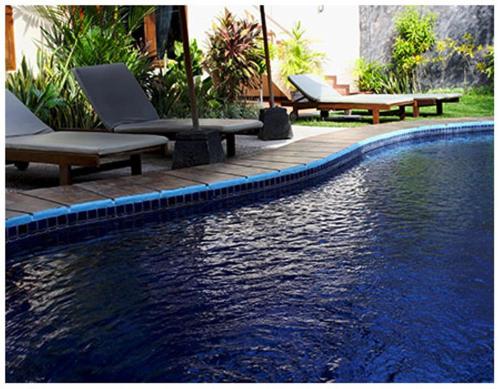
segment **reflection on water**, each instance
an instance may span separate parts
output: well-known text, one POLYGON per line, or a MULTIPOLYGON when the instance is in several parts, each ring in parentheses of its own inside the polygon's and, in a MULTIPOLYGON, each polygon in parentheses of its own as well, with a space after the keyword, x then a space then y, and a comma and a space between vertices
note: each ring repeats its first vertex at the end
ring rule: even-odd
POLYGON ((8 259, 6 292, 7 377, 8 381, 231 381, 284 382, 493 381, 493 136, 477 136, 403 146, 367 157, 363 162, 321 185, 268 202, 147 225, 141 230, 121 230, 99 239, 42 250, 8 259))

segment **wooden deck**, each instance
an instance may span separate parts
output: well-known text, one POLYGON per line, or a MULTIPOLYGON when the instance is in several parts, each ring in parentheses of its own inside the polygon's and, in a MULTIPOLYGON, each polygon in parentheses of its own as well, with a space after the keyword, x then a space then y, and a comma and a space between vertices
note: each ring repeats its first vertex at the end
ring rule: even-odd
POLYGON ((206 184, 241 177, 245 177, 284 169, 316 160, 343 149, 353 144, 371 137, 401 129, 418 127, 428 125, 458 122, 493 120, 492 116, 479 118, 441 119, 415 121, 411 122, 393 122, 385 124, 345 129, 340 131, 304 139, 280 148, 263 151, 254 155, 241 157, 235 157, 228 159, 223 163, 149 173, 139 176, 132 176, 81 183, 70 186, 64 186, 6 193, 6 218, 29 214, 46 209, 98 200, 113 199, 123 196, 158 191, 174 189, 195 185, 206 184))

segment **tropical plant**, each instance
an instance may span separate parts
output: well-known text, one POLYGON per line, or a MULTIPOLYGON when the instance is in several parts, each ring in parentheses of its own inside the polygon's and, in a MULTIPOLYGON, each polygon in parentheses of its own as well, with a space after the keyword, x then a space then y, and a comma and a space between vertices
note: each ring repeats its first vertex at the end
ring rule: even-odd
POLYGON ((402 75, 410 80, 411 91, 415 91, 419 89, 418 77, 417 72, 420 66, 429 61, 425 54, 431 50, 436 41, 434 29, 436 18, 436 14, 429 12, 421 13, 414 7, 406 7, 395 19, 396 36, 392 50, 392 60, 395 67, 395 71, 402 75))
MULTIPOLYGON (((154 74, 151 80, 149 89, 152 103, 161 117, 188 117, 191 113, 190 108, 190 104, 183 52, 183 46, 181 42, 174 42, 174 59, 164 58, 164 65, 158 72, 154 74)), ((202 64, 203 54, 195 39, 190 44, 195 89, 200 116, 206 116, 219 104, 216 100, 215 91, 210 77, 203 77, 202 64)))
POLYGON ((357 85, 360 91, 365 91, 377 93, 381 93, 384 83, 385 71, 384 65, 377 61, 370 61, 363 58, 359 58, 356 62, 355 73, 356 78, 357 76, 357 85))
POLYGON ((240 98, 246 88, 258 88, 260 84, 260 76, 262 72, 262 51, 259 50, 261 37, 261 29, 258 23, 252 20, 237 19, 230 11, 225 9, 224 14, 218 18, 218 24, 214 24, 208 36, 208 51, 203 65, 210 75, 219 98, 229 102, 235 102, 240 98))
POLYGON ((322 64, 326 56, 324 53, 314 51, 310 46, 312 42, 305 37, 305 31, 302 27, 300 21, 293 26, 291 33, 291 38, 280 42, 277 51, 281 60, 280 73, 282 80, 287 86, 293 89, 293 85, 288 82, 288 76, 297 74, 314 73, 321 73, 322 68, 322 64))
POLYGON ((488 79, 492 82, 494 78, 494 45, 488 45, 485 47, 480 47, 481 58, 476 65, 476 67, 480 73, 482 73, 486 75, 488 79))
MULTIPOLYGON (((190 104, 183 52, 183 46, 181 42, 174 42, 174 57, 170 59, 165 58, 163 67, 152 76, 149 89, 152 103, 161 117, 189 117, 191 113, 190 104)), ((239 101, 229 102, 220 98, 212 83, 212 78, 204 76, 202 66, 203 53, 195 39, 190 42, 195 91, 199 115, 208 118, 253 118, 257 117, 256 111, 252 106, 239 101)))
POLYGON ((450 60, 455 55, 456 41, 449 37, 444 38, 446 39, 438 40, 436 43, 434 51, 434 56, 430 62, 439 64, 441 76, 441 85, 443 85, 445 80, 446 70, 450 60))
POLYGON ((88 101, 71 73, 73 67, 115 62, 124 62, 143 84, 148 85, 150 62, 145 51, 136 45, 132 33, 137 27, 139 22, 149 10, 143 7, 86 7, 58 6, 56 7, 37 7, 38 14, 50 21, 50 27, 41 30, 45 47, 39 47, 37 53, 37 70, 29 67, 24 59, 20 69, 7 77, 6 86, 53 128, 91 128, 99 125, 99 121, 88 101))
POLYGON ((46 47, 53 52, 62 63, 67 63, 69 67, 88 66, 100 64, 123 62, 127 66, 139 81, 147 79, 151 65, 151 61, 144 47, 139 47, 133 35, 142 22, 144 17, 154 10, 154 7, 136 6, 132 7, 114 6, 59 6, 55 7, 39 7, 38 12, 50 21, 50 28, 42 28, 42 36, 46 47))
POLYGON ((457 42, 455 48, 455 52, 463 61, 464 66, 463 71, 464 72, 463 85, 464 90, 468 89, 467 88, 467 74, 472 71, 473 67, 473 63, 475 59, 477 52, 483 48, 480 46, 476 47, 475 42, 475 38, 469 32, 465 32, 462 36, 457 42))
POLYGON ((82 93, 74 78, 70 75, 68 69, 58 62, 57 58, 52 54, 39 49, 37 53, 37 70, 28 65, 24 56, 20 68, 15 72, 8 74, 5 87, 11 91, 42 120, 53 128, 92 128, 97 126, 99 121, 88 101, 82 93))

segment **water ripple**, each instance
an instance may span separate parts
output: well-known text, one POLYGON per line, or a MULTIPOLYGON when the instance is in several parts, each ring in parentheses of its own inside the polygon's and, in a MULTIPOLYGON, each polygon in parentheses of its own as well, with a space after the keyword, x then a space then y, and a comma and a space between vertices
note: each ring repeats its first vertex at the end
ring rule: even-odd
POLYGON ((402 146, 373 155, 325 183, 277 199, 148 225, 141 229, 123 229, 95 239, 43 249, 8 258, 6 290, 7 380, 13 382, 133 381, 226 382, 477 382, 493 380, 493 136, 477 136, 402 146))

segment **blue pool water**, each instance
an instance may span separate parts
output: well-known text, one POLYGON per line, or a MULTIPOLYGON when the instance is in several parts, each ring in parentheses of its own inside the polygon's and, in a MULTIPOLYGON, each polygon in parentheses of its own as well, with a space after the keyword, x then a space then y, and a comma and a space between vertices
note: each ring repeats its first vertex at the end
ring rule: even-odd
POLYGON ((493 380, 493 136, 481 135, 400 146, 366 156, 361 162, 329 180, 279 198, 270 196, 263 201, 172 220, 168 222, 146 224, 143 228, 112 231, 100 238, 8 254, 6 290, 6 372, 8 381, 130 381, 335 382, 480 382, 493 380))

